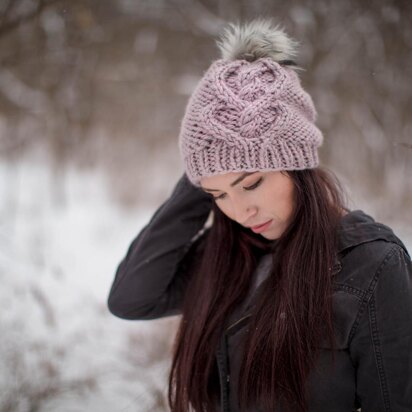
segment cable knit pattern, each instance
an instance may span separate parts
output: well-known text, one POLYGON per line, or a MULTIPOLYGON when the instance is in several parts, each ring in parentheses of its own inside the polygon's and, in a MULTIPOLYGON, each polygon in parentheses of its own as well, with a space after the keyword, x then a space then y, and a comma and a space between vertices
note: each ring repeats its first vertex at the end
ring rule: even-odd
POLYGON ((301 86, 297 73, 292 69, 276 62, 267 56, 251 62, 244 60, 227 61, 222 59, 216 60, 204 74, 189 100, 182 121, 179 139, 179 148, 189 180, 196 186, 200 186, 200 178, 228 172, 290 170, 313 168, 318 165, 317 148, 322 144, 323 138, 321 131, 315 126, 316 111, 310 96, 301 86))

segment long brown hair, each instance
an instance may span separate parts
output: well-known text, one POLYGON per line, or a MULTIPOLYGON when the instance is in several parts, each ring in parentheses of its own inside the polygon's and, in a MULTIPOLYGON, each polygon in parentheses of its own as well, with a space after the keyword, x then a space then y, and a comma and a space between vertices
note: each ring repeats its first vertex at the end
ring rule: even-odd
POLYGON ((273 412, 275 405, 281 405, 287 410, 307 412, 307 392, 305 384, 319 352, 319 343, 327 338, 333 353, 335 347, 332 317, 332 281, 331 270, 336 252, 337 230, 344 207, 344 193, 336 177, 326 169, 318 168, 287 172, 294 182, 294 210, 292 222, 279 239, 272 242, 252 233, 223 214, 215 204, 213 205, 214 219, 206 238, 204 250, 199 265, 194 267, 186 291, 182 309, 183 314, 176 337, 169 381, 169 404, 173 412, 202 411, 215 412, 219 386, 216 367, 215 354, 226 318, 236 306, 242 302, 248 292, 252 276, 262 252, 273 254, 273 262, 271 272, 252 312, 250 324, 254 325, 246 336, 241 364, 238 394, 241 410, 256 404, 266 412, 273 412))

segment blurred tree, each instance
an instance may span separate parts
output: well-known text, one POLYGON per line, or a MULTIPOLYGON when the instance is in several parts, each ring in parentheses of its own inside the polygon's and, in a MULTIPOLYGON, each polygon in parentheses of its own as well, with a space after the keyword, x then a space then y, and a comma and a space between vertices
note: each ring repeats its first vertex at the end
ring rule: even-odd
MULTIPOLYGON (((322 162, 332 166, 368 198, 385 197, 393 199, 397 210, 412 206, 411 167, 411 92, 410 88, 412 33, 411 25, 412 3, 400 0, 392 1, 373 0, 369 2, 320 0, 280 2, 260 0, 254 2, 211 0, 111 0, 103 2, 96 0, 19 0, 4 1, 0 11, 0 153, 7 156, 18 155, 39 145, 48 147, 55 165, 57 199, 64 202, 64 188, 59 177, 68 159, 84 166, 103 165, 115 194, 130 205, 143 198, 131 188, 141 185, 146 174, 139 174, 140 169, 157 173, 156 159, 178 173, 177 135, 186 102, 196 83, 212 60, 219 57, 214 41, 227 21, 241 21, 260 16, 272 16, 302 43, 299 62, 307 71, 301 74, 302 81, 314 98, 319 114, 319 123, 326 136, 322 152, 322 162)), ((152 193, 145 193, 145 199, 153 199, 160 187, 154 184, 152 193)))
POLYGON ((25 3, 23 7, 19 7, 23 4, 21 0, 5 0, 0 11, 0 37, 12 31, 22 24, 27 22, 38 16, 48 7, 60 0, 39 0, 36 2, 25 3))

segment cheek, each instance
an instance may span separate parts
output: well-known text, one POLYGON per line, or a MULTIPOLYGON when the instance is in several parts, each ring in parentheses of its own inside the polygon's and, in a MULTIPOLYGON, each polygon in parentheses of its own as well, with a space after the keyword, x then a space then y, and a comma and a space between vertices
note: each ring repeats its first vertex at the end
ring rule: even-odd
POLYGON ((229 205, 228 206, 228 201, 224 201, 226 202, 221 202, 221 204, 218 203, 220 202, 216 202, 216 205, 221 212, 225 215, 231 219, 233 218, 231 209, 229 205))
POLYGON ((276 216, 278 216, 282 220, 288 220, 292 214, 294 205, 293 192, 293 188, 289 185, 284 186, 273 191, 269 194, 265 200, 266 206, 270 208, 276 216))

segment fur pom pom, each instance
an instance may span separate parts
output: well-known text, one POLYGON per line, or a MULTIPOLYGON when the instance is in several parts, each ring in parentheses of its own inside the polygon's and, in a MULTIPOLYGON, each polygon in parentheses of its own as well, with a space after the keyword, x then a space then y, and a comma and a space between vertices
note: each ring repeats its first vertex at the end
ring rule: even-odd
POLYGON ((248 61, 253 61, 263 57, 269 57, 279 63, 282 62, 286 64, 294 64, 292 59, 296 56, 298 43, 289 37, 279 25, 275 25, 271 19, 257 19, 243 25, 230 23, 224 31, 220 39, 217 43, 221 53, 223 60, 231 60, 244 59, 248 61))

